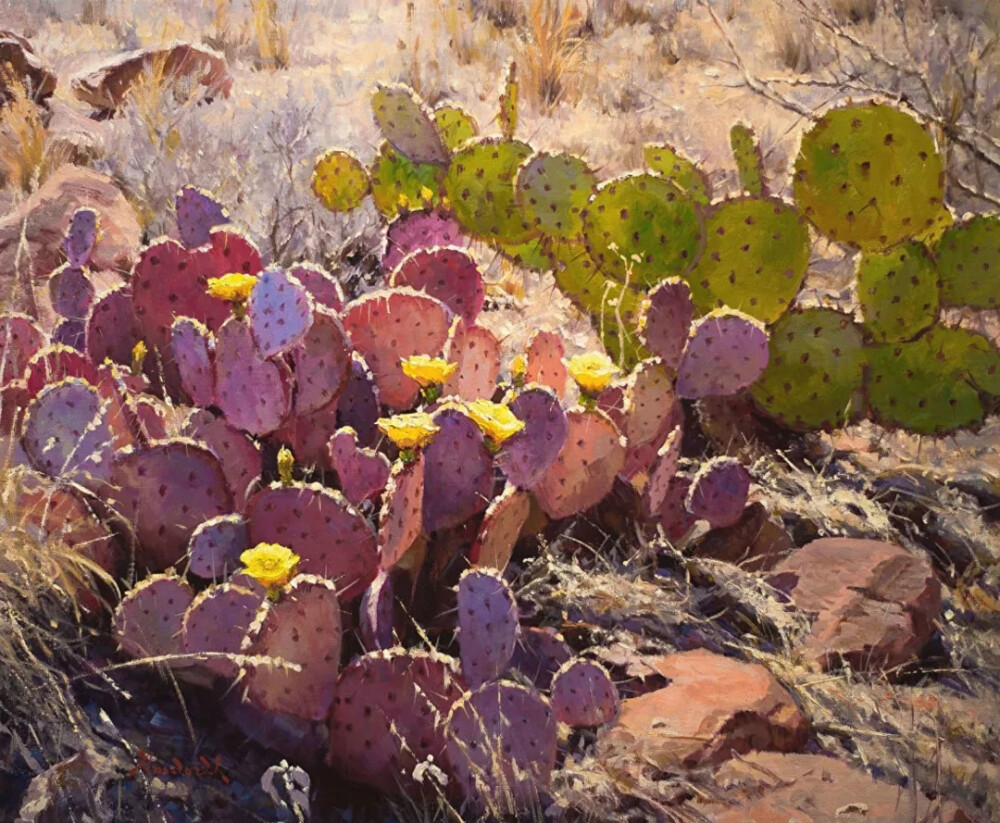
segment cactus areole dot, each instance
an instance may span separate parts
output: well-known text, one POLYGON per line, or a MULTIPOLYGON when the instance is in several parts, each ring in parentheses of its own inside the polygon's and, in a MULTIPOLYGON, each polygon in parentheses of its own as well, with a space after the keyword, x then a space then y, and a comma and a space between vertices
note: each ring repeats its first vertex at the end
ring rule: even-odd
POLYGON ((270 543, 260 543, 256 546, 242 553, 240 559, 246 568, 244 573, 255 579, 271 593, 283 586, 295 575, 300 557, 287 547, 270 543))

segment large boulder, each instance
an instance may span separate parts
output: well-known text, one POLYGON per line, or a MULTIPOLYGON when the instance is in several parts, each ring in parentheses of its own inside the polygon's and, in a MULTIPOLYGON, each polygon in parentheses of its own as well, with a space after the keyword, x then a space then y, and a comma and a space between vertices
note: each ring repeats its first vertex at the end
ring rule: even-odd
POLYGON ((80 207, 89 207, 98 212, 102 234, 91 255, 90 268, 112 272, 129 272, 141 245, 141 228, 133 208, 111 179, 93 170, 65 164, 49 177, 41 187, 0 220, 0 302, 9 311, 20 311, 36 316, 48 330, 57 321, 51 307, 47 276, 63 262, 61 243, 74 212, 80 207))
MULTIPOLYGON (((13 72, 13 79, 20 82, 24 87, 29 97, 37 103, 42 103, 54 93, 57 82, 56 76, 51 70, 35 53, 28 40, 12 32, 0 29, 0 66, 9 65, 13 72)), ((8 78, 0 72, 0 107, 12 98, 12 91, 8 85, 8 78)))
POLYGON ((803 639, 800 649, 807 658, 826 670, 845 662, 855 670, 891 670, 916 658, 931 637, 941 606, 941 586, 929 561, 889 542, 846 538, 823 538, 807 544, 775 566, 770 583, 788 595, 795 607, 809 615, 812 622, 811 632, 803 639))
POLYGON ((178 43, 165 47, 146 48, 119 55, 91 70, 71 78, 71 87, 76 97, 106 114, 114 114, 123 103, 134 84, 147 72, 162 76, 163 82, 171 84, 183 78, 204 85, 210 96, 218 94, 228 97, 232 89, 233 79, 224 56, 210 49, 186 43, 178 43))
POLYGON ((699 649, 645 661, 670 682, 666 687, 623 701, 618 719, 598 743, 598 755, 606 760, 636 759, 667 769, 688 768, 721 763, 732 756, 758 750, 797 751, 806 743, 809 724, 792 697, 763 666, 739 661, 699 649))
POLYGON ((911 823, 915 821, 935 821, 939 823, 974 823, 974 819, 954 804, 940 799, 930 800, 918 790, 875 781, 864 772, 838 760, 819 755, 754 752, 722 765, 716 774, 716 780, 729 794, 730 805, 715 803, 697 806, 698 811, 715 823, 894 823, 911 823))

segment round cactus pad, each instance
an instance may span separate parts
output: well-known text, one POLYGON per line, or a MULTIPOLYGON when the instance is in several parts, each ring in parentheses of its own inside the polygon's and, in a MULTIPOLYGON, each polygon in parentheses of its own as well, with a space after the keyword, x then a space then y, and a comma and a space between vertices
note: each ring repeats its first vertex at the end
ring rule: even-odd
POLYGON ((414 795, 428 789, 414 778, 414 767, 430 758, 445 767, 445 740, 442 719, 464 691, 455 660, 443 655, 398 649, 368 653, 354 661, 341 672, 329 718, 330 746, 327 763, 346 779, 366 784, 379 791, 394 795, 414 795))
POLYGON ((72 267, 83 267, 88 262, 99 233, 99 220, 97 212, 89 208, 79 208, 74 213, 61 247, 67 258, 68 265, 72 267))
POLYGON ((508 484, 504 490, 490 505, 487 510, 475 542, 469 553, 469 561, 472 566, 478 568, 491 568, 503 571, 509 562, 522 528, 527 520, 531 510, 531 500, 528 493, 508 484))
POLYGON ((668 278, 650 292, 640 311, 639 336, 643 344, 651 353, 660 358, 666 368, 676 371, 688 340, 690 328, 694 315, 694 307, 689 286, 679 278, 668 278))
POLYGON ((292 354, 296 380, 294 402, 295 414, 307 414, 318 411, 331 403, 345 386, 351 369, 351 343, 338 316, 331 311, 317 308, 314 312, 311 326, 300 344, 293 349, 292 354))
POLYGON ((618 714, 619 700, 617 690, 606 669, 595 661, 577 658, 563 665, 556 674, 552 682, 551 695, 552 708, 559 721, 575 727, 596 726, 613 721, 618 714))
POLYGON ((181 388, 194 405, 203 407, 213 405, 215 401, 215 381, 213 357, 214 341, 208 329, 199 321, 180 316, 174 323, 171 329, 171 352, 179 374, 181 388))
POLYGON ((247 304, 246 316, 260 355, 265 358, 270 358, 287 351, 301 342, 305 337, 313 322, 313 303, 305 288, 293 277, 279 270, 267 270, 257 278, 247 304))
POLYGON ((454 105, 440 105, 433 111, 433 116, 444 143, 450 151, 454 151, 465 142, 478 134, 479 130, 478 125, 473 117, 461 107, 454 105))
POLYGON ((751 389, 752 395, 765 411, 785 425, 799 429, 836 428, 862 411, 863 402, 858 396, 861 388, 865 358, 860 330, 849 316, 830 309, 818 308, 787 312, 771 329, 768 366, 751 389))
POLYGON ((444 180, 444 189, 455 216, 467 234, 486 240, 500 240, 509 244, 523 243, 534 235, 537 230, 519 205, 513 184, 519 168, 533 153, 531 147, 519 141, 494 138, 483 138, 465 144, 453 157, 444 180))
POLYGON ((96 296, 96 289, 86 270, 66 264, 52 273, 49 279, 50 296, 53 308, 59 314, 66 318, 79 320, 85 318, 96 296))
POLYGON ((183 619, 194 598, 194 593, 190 586, 178 577, 165 575, 154 575, 137 584, 119 604, 113 619, 114 635, 122 650, 134 658, 156 657, 183 653, 182 638, 183 619))
POLYGON ((318 157, 315 164, 312 179, 312 189, 324 207, 333 212, 348 212, 360 206, 370 190, 371 183, 366 169, 359 159, 351 152, 339 150, 330 150, 318 157))
POLYGON ((334 584, 328 579, 301 573, 284 587, 277 601, 265 600, 241 644, 242 653, 253 657, 271 658, 275 661, 249 663, 246 679, 246 694, 250 701, 264 710, 316 721, 324 720, 332 702, 340 665, 342 640, 341 627, 341 610, 334 584), (275 663, 279 660, 300 667, 297 671, 275 663))
MULTIPOLYGON (((208 588, 197 595, 183 617, 182 646, 185 653, 209 652, 239 655, 243 639, 263 601, 263 595, 229 583, 208 588)), ((221 677, 234 678, 239 672, 239 666, 231 659, 212 656, 198 663, 221 677)))
POLYGON ((704 242, 704 222, 698 207, 665 178, 649 174, 629 174, 603 183, 592 196, 584 214, 584 238, 591 257, 603 271, 620 282, 629 281, 633 286, 650 287, 666 277, 686 273, 697 260, 704 242))
POLYGON ((462 248, 435 247, 416 250, 401 261, 391 276, 390 285, 396 287, 410 287, 438 299, 468 323, 472 323, 482 308, 485 298, 485 289, 481 272, 473 259, 462 248))
POLYGON ((457 221, 448 213, 438 210, 421 210, 399 215, 389 225, 387 231, 386 252, 382 259, 383 271, 392 272, 406 256, 419 250, 440 247, 466 248, 470 241, 463 233, 457 221))
POLYGON ((760 322, 739 312, 722 310, 713 312, 698 321, 694 326, 677 373, 676 390, 682 399, 735 394, 751 385, 763 372, 768 363, 769 353, 768 335, 760 322))
POLYGON ((691 486, 691 482, 687 479, 678 475, 672 479, 664 496, 658 514, 659 524, 668 540, 675 541, 679 540, 687 534, 697 521, 696 517, 688 511, 686 503, 691 486))
POLYGON ((645 144, 643 151, 644 162, 650 171, 664 178, 689 199, 701 206, 707 206, 711 199, 711 186, 707 176, 696 164, 682 155, 672 146, 664 143, 658 144, 645 144))
POLYGON ((426 489, 423 498, 423 525, 428 533, 460 525, 488 507, 493 491, 493 460, 486 446, 484 436, 478 425, 464 413, 455 409, 446 409, 434 414, 434 422, 440 429, 424 450, 424 478, 426 489))
POLYGON ((463 573, 458 586, 458 614, 460 655, 464 679, 472 689, 500 677, 508 667, 519 633, 519 615, 514 596, 498 571, 490 569, 470 569, 463 573))
POLYGON ((215 455, 193 440, 177 438, 153 443, 146 447, 124 449, 116 453, 111 463, 111 501, 118 513, 132 528, 138 544, 138 562, 153 571, 160 571, 182 560, 194 529, 205 521, 233 511, 233 501, 221 466, 215 455))
POLYGON ((933 226, 942 206, 944 177, 941 158, 928 131, 909 115, 889 105, 869 103, 836 108, 824 115, 803 137, 794 172, 794 195, 809 220, 828 238, 867 250, 886 249, 933 226))
POLYGON ((949 305, 966 306, 976 309, 994 309, 1000 306, 1000 284, 998 276, 1000 269, 1000 217, 993 215, 979 215, 946 230, 937 244, 936 253, 942 288, 942 300, 949 305))
POLYGON ((289 269, 289 274, 301 283, 312 298, 317 306, 323 306, 335 312, 340 312, 344 304, 343 290, 335 277, 324 270, 312 264, 306 263, 300 263, 289 269))
POLYGON ((285 487, 279 484, 274 484, 252 496, 246 511, 249 527, 250 545, 273 543, 287 547, 300 556, 299 568, 301 572, 328 578, 336 582, 341 602, 347 605, 362 594, 376 574, 378 559, 375 534, 363 516, 350 505, 340 492, 315 484, 285 487))
POLYGON ((120 286, 99 298, 91 307, 86 320, 85 350, 92 363, 102 363, 107 359, 123 365, 130 365, 133 347, 141 338, 137 323, 132 312, 132 294, 130 286, 120 286))
POLYGON ((518 200, 535 227, 545 234, 562 239, 571 240, 579 236, 583 227, 581 213, 586 207, 591 194, 597 183, 597 177, 583 159, 566 153, 553 154, 540 152, 535 154, 521 165, 514 183, 518 200))
POLYGON ((446 164, 451 154, 445 145, 433 116, 427 108, 408 87, 401 85, 383 85, 379 84, 372 96, 372 108, 376 123, 385 137, 397 151, 416 163, 446 164))
POLYGON ((456 363, 458 367, 445 385, 442 393, 471 401, 481 398, 490 398, 494 394, 501 367, 501 351, 500 342, 490 330, 476 325, 468 325, 458 316, 452 325, 444 353, 445 359, 451 363, 456 363))
POLYGON ((250 327, 231 317, 217 333, 215 359, 215 402, 229 423, 253 435, 264 435, 276 430, 291 409, 291 388, 289 375, 274 362, 264 359, 257 350, 250 327))
POLYGON ((694 477, 686 503, 688 511, 699 518, 707 520, 713 528, 721 528, 732 525, 738 521, 746 505, 751 479, 749 473, 734 457, 716 457, 706 463, 694 477))
POLYGON ((190 185, 183 187, 175 197, 175 214, 179 237, 183 245, 189 249, 205 245, 210 242, 212 229, 229 223, 229 216, 225 208, 207 191, 190 185))
POLYGON ((263 472, 262 459, 259 449, 243 432, 232 425, 223 417, 217 417, 210 410, 196 409, 189 414, 182 430, 184 435, 202 443, 219 459, 229 488, 232 492, 237 509, 241 511, 248 493, 263 472))
POLYGON ((615 477, 624 467, 626 455, 625 441, 618 429, 604 412, 575 409, 567 412, 568 434, 560 454, 533 490, 543 511, 555 520, 581 512, 601 501, 611 490, 615 477))
POLYGON ((382 403, 394 410, 401 410, 413 407, 419 392, 419 384, 404 374, 400 365, 401 359, 420 354, 438 356, 444 348, 453 317, 451 312, 444 304, 432 297, 408 288, 376 291, 350 303, 344 310, 343 324, 357 352, 363 356, 373 375, 382 403))
POLYGON ((777 199, 741 198, 724 202, 715 207, 706 220, 706 247, 697 265, 688 277, 695 303, 703 312, 726 305, 767 323, 773 322, 791 305, 803 282, 810 261, 811 245, 807 223, 793 207, 777 199))
POLYGON ((192 534, 188 548, 188 570, 192 575, 211 580, 220 580, 224 579, 240 568, 240 555, 249 548, 247 522, 240 514, 218 516, 199 525, 192 534))
POLYGON ((510 405, 513 414, 525 423, 525 427, 506 441, 497 456, 496 461, 511 484, 522 489, 532 489, 539 483, 559 456, 568 436, 569 424, 565 413, 556 394, 549 389, 539 386, 531 386, 520 393, 510 405))
POLYGON ((897 342, 910 339, 936 322, 938 318, 940 298, 937 269, 925 247, 920 243, 906 242, 885 252, 870 252, 863 255, 859 262, 857 274, 857 289, 866 327, 880 342, 897 342))

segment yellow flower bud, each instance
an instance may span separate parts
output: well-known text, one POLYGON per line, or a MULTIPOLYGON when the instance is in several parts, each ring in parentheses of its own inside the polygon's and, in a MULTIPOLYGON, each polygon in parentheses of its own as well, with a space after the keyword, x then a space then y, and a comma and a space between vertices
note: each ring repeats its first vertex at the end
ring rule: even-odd
POLYGON ((277 456, 277 466, 280 483, 284 486, 291 486, 293 482, 294 456, 291 450, 282 445, 277 456))
POLYGON ((141 340, 135 344, 132 350, 131 370, 133 375, 138 375, 142 373, 143 365, 148 352, 148 348, 145 342, 141 340))
POLYGON ((518 355, 513 358, 511 365, 511 375, 516 380, 524 379, 527 371, 527 362, 525 356, 521 355, 518 355))

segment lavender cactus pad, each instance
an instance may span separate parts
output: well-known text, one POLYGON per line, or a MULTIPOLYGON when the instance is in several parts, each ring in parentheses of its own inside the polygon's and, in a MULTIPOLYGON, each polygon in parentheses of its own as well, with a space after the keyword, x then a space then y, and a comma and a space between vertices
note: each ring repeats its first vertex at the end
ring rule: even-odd
POLYGON ((215 393, 213 356, 214 342, 210 331, 200 321, 180 316, 173 324, 171 330, 171 353, 178 370, 181 388, 195 406, 208 406, 214 404, 215 393))
MULTIPOLYGON (((182 649, 187 654, 201 652, 239 654, 243 639, 263 601, 263 595, 232 584, 228 583, 208 588, 196 596, 184 615, 182 630, 182 649)), ((234 679, 239 672, 239 666, 231 659, 211 656, 199 661, 200 665, 217 675, 234 679)))
POLYGON ((318 411, 333 401, 345 386, 351 370, 351 344, 339 319, 333 312, 317 308, 314 312, 311 326, 300 343, 291 351, 296 378, 294 410, 297 415, 307 414, 318 411))
POLYGON ((81 320, 85 318, 96 296, 96 289, 86 270, 66 264, 52 273, 49 279, 49 290, 53 309, 64 318, 81 320))
POLYGON ((97 212, 89 208, 79 208, 74 212, 68 229, 62 243, 62 249, 66 256, 70 267, 84 267, 89 260, 99 232, 99 221, 97 212))
POLYGON ((291 404, 291 387, 288 374, 275 363, 264 359, 257 350, 250 329, 241 322, 231 317, 217 333, 215 361, 215 392, 216 404, 231 424, 253 435, 265 435, 277 429, 289 411, 291 404))
POLYGON ((709 521, 713 528, 723 527, 732 525, 738 521, 746 505, 751 479, 749 473, 737 459, 729 457, 718 457, 712 459, 701 468, 693 480, 686 502, 687 509, 695 516, 709 521))
POLYGON ((130 286, 120 286, 99 298, 92 306, 86 320, 86 352, 92 362, 100 364, 109 359, 113 362, 125 365, 130 364, 132 349, 142 337, 132 311, 132 294, 130 286))
POLYGON ((522 391, 510 405, 513 414, 525 423, 525 428, 506 441, 497 456, 496 461, 512 485, 524 489, 532 489, 538 484, 558 457, 565 443, 569 430, 569 423, 558 397, 551 389, 540 387, 533 387, 522 391))
POLYGON ((114 635, 122 650, 134 658, 154 657, 183 653, 182 632, 184 614, 193 601, 194 593, 190 586, 180 579, 169 575, 154 575, 141 582, 129 592, 119 605, 114 616, 114 635))
POLYGON ((360 448, 357 443, 355 431, 349 428, 344 428, 337 431, 328 443, 329 459, 330 465, 337 473, 340 487, 347 499, 354 505, 359 505, 367 500, 374 500, 380 496, 388 483, 392 466, 387 458, 382 454, 373 450, 360 448))
POLYGON ((464 236, 458 223, 450 214, 438 210, 409 212, 401 215, 391 222, 387 231, 387 247, 382 262, 383 269, 391 273, 405 257, 418 250, 445 246, 463 249, 469 245, 469 239, 464 236))
POLYGON ((229 216, 225 208, 206 191, 189 185, 184 187, 176 194, 175 205, 175 213, 179 237, 184 246, 190 249, 205 245, 209 242, 212 229, 229 223, 229 216))
POLYGON ((694 327, 678 369, 676 387, 679 397, 691 398, 734 394, 748 387, 762 374, 768 363, 769 355, 769 339, 762 323, 740 312, 728 311, 714 312, 701 319, 694 327))
POLYGON ((618 691, 605 668, 595 661, 578 658, 563 665, 553 679, 551 697, 552 708, 560 721, 572 726, 595 726, 611 722, 617 716, 619 705, 618 691))
POLYGON ((519 633, 519 616, 517 606, 511 591, 499 573, 490 569, 470 569, 463 573, 458 585, 458 617, 462 670, 466 683, 473 688, 498 678, 508 667, 519 633))
POLYGON ((476 262, 461 248, 436 247, 427 249, 418 249, 403 259, 392 273, 390 285, 396 287, 411 287, 438 299, 469 324, 473 323, 482 308, 485 298, 485 289, 482 276, 476 262))
POLYGON ((342 309, 345 301, 343 291, 340 284, 334 276, 317 266, 307 263, 300 263, 290 268, 288 274, 299 281, 312 298, 315 304, 339 313, 342 309))
POLYGON ((303 341, 313 322, 313 301, 304 288, 296 279, 281 271, 272 269, 264 272, 257 278, 247 304, 247 318, 260 356, 267 359, 287 351, 303 341))
POLYGON ((240 554, 250 547, 246 520, 240 514, 217 516, 199 525, 192 534, 188 548, 188 572, 202 578, 218 581, 226 578, 234 571, 240 568, 240 554))
POLYGON ((426 490, 423 499, 423 520, 425 531, 430 532, 459 525, 486 508, 493 493, 493 460, 486 446, 484 436, 475 422, 462 412, 454 409, 447 409, 434 414, 434 421, 440 430, 424 449, 424 477, 426 490))
POLYGON ((640 338, 647 349, 661 359, 667 368, 676 371, 688 340, 690 328, 694 315, 694 307, 689 286, 679 278, 671 278, 664 281, 650 292, 640 322, 641 329, 640 338))
POLYGON ((238 510, 242 510, 248 494, 262 474, 262 458, 258 447, 241 431, 222 418, 205 409, 196 409, 190 413, 182 428, 183 435, 202 443, 218 458, 226 478, 226 482, 233 495, 234 503, 238 510))
POLYGON ((414 461, 407 463, 398 462, 393 465, 390 479, 383 493, 378 535, 380 565, 383 570, 392 569, 403 557, 423 530, 423 502, 425 490, 424 473, 424 457, 419 453, 414 461))

